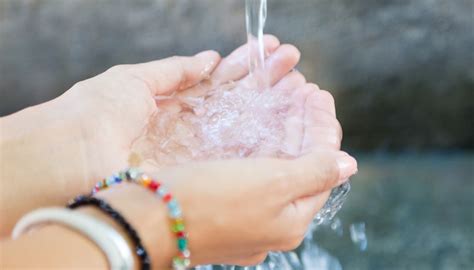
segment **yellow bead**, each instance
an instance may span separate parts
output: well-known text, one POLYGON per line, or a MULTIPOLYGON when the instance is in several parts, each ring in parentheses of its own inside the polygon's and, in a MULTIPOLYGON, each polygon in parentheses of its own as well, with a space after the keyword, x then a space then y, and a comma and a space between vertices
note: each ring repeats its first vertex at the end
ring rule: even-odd
POLYGON ((147 187, 149 186, 152 181, 152 179, 146 175, 144 173, 141 178, 141 184, 147 187))
POLYGON ((174 223, 177 224, 184 224, 184 220, 181 218, 176 218, 175 220, 174 218, 174 223))

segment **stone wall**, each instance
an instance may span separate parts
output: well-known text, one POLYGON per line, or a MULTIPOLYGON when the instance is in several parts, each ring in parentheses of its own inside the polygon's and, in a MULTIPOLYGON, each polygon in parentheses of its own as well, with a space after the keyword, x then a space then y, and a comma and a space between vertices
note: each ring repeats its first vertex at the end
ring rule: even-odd
MULTIPOLYGON (((473 2, 469 0, 425 0, 407 1, 385 0, 269 0, 266 32, 278 35, 282 41, 294 43, 302 50, 302 60, 299 69, 323 88, 331 90, 337 98, 338 114, 345 128, 345 144, 351 149, 378 149, 473 148, 474 142, 473 114, 474 68, 473 2)), ((94 75, 115 64, 141 62, 177 54, 186 55, 206 49, 215 49, 224 54, 245 41, 244 24, 244 0, 187 0, 0 0, 0 115, 5 115, 30 105, 45 101, 59 95, 77 81, 94 75)))

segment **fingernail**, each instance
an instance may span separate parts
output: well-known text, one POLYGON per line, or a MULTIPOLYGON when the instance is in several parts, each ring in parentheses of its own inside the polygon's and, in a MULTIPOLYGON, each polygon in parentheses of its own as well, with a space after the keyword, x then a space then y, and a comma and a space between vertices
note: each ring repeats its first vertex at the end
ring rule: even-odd
POLYGON ((340 153, 342 154, 336 158, 338 159, 336 159, 339 169, 339 177, 340 181, 345 181, 351 176, 357 173, 357 162, 354 158, 349 155, 345 153, 344 154, 340 153))

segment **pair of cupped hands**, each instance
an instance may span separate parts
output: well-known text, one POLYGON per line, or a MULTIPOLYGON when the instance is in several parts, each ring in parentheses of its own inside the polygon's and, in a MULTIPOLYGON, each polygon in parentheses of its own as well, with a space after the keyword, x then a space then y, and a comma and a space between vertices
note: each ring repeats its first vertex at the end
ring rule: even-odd
MULTIPOLYGON (((305 149, 305 155, 295 159, 259 158, 195 162, 148 171, 153 177, 165 182, 182 206, 188 232, 193 264, 223 263, 244 265, 255 264, 263 260, 268 252, 274 250, 290 250, 298 246, 314 216, 328 198, 331 189, 341 184, 357 171, 356 160, 340 149, 342 130, 336 117, 334 100, 331 94, 306 81, 303 75, 294 69, 301 55, 294 46, 280 43, 274 36, 265 36, 264 41, 267 58, 265 69, 272 89, 293 89, 292 104, 285 124, 286 130, 285 145, 295 149, 305 149)), ((154 96, 186 92, 204 80, 211 80, 213 86, 230 81, 243 82, 251 79, 248 70, 248 49, 245 44, 223 59, 215 51, 205 51, 190 57, 173 57, 147 63, 116 66, 97 76, 76 84, 61 96, 51 101, 30 109, 38 111, 37 125, 45 127, 37 135, 49 146, 27 151, 23 155, 45 157, 35 163, 38 168, 49 167, 55 171, 45 184, 31 179, 28 188, 36 189, 40 194, 32 193, 15 196, 15 200, 25 200, 17 212, 11 208, 9 213, 17 218, 32 208, 45 205, 62 204, 76 195, 89 192, 96 181, 128 166, 132 144, 145 130, 151 117, 158 109, 154 96), (46 149, 46 153, 37 153, 46 149)), ((123 184, 96 194, 108 201, 121 212, 137 230, 157 267, 166 265, 177 252, 172 235, 169 231, 165 206, 149 192, 138 186, 123 184)), ((20 178, 27 176, 15 172, 20 178)), ((3 227, 10 229, 13 223, 3 227)), ((14 120, 22 117, 13 115, 14 120)))

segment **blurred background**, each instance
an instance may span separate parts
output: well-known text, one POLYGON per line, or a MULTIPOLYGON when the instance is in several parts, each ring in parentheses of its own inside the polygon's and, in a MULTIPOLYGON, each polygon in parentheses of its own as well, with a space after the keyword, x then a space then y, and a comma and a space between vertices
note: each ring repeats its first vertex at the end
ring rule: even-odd
MULTIPOLYGON (((353 180, 353 187, 345 206, 338 215, 343 225, 343 235, 322 231, 316 235, 317 242, 339 260, 344 269, 474 269, 474 128, 473 123, 474 101, 474 9, 472 0, 269 0, 265 32, 277 35, 281 41, 295 44, 303 54, 298 69, 322 88, 330 90, 336 98, 338 114, 345 131, 344 148, 360 158, 359 173, 353 180), (362 252, 349 240, 348 227, 352 222, 365 222, 368 241, 368 249, 362 252)), ((190 55, 202 50, 213 49, 224 55, 245 41, 244 0, 214 1, 210 0, 0 0, 0 115, 5 116, 26 107, 54 98, 79 81, 95 75, 116 64, 143 62, 174 55, 190 55)))

